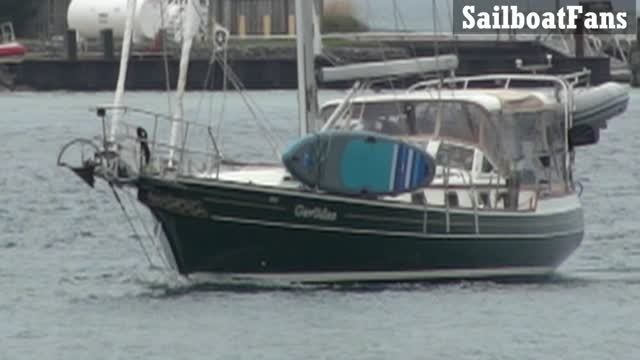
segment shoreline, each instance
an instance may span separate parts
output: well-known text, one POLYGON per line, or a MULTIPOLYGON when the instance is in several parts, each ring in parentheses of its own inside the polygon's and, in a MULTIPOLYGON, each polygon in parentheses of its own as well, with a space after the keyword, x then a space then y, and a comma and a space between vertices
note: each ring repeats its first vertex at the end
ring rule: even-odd
MULTIPOLYGON (((78 53, 78 60, 70 60, 61 55, 62 49, 41 47, 32 49, 22 63, 0 66, 0 75, 5 74, 4 78, 11 80, 12 89, 18 90, 45 91, 65 90, 72 91, 112 91, 116 85, 119 66, 118 56, 109 58, 94 50, 86 53, 78 53)), ((438 54, 457 54, 460 62, 456 75, 463 76, 503 73, 519 73, 515 61, 520 58, 526 64, 543 64, 548 54, 553 55, 553 68, 548 72, 554 74, 580 71, 585 68, 592 69, 592 83, 596 84, 611 80, 609 58, 568 58, 534 41, 505 41, 485 40, 465 41, 455 40, 437 41, 438 54)), ((297 89, 296 52, 294 44, 283 40, 274 40, 266 44, 262 41, 246 42, 230 45, 227 51, 229 65, 248 90, 283 89, 283 90, 297 89)), ((343 64, 392 60, 435 55, 435 41, 411 41, 401 40, 375 44, 363 42, 357 45, 335 42, 326 47, 326 52, 343 64)), ((166 90, 165 61, 163 53, 136 49, 131 57, 126 85, 128 90, 166 90)), ((217 64, 210 69, 210 51, 200 48, 195 50, 192 57, 187 85, 188 90, 221 90, 223 86, 223 70, 217 64), (205 85, 208 73, 210 81, 205 85)), ((172 55, 167 58, 171 88, 176 86, 179 62, 177 56, 172 55)), ((330 84, 320 84, 320 88, 333 89, 350 88, 350 83, 330 84)), ((332 66, 328 59, 319 59, 318 66, 332 66)), ((420 80, 416 78, 399 82, 398 86, 420 80)))

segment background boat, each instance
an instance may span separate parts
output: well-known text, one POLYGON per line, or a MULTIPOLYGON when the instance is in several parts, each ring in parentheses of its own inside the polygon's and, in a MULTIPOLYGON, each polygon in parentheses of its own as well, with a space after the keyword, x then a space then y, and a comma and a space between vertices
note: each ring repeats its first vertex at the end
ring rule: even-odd
POLYGON ((26 48, 16 41, 12 23, 8 22, 0 23, 0 64, 14 64, 22 62, 26 54, 26 48))

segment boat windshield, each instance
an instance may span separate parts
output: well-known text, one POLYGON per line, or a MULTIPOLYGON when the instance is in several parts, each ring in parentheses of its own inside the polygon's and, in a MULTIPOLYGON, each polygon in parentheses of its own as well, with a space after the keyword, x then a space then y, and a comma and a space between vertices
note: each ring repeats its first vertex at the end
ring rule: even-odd
MULTIPOLYGON (((501 153, 495 144, 482 139, 483 134, 495 133, 497 129, 490 113, 480 106, 471 102, 457 101, 413 101, 411 102, 355 102, 331 128, 335 130, 370 131, 396 137, 407 138, 424 143, 425 140, 437 139, 445 143, 468 145, 471 149, 449 145, 441 149, 438 156, 441 160, 456 161, 452 166, 470 170, 473 159, 473 148, 480 148, 489 158, 497 160, 501 153)), ((322 113, 325 118, 335 109, 335 105, 330 105, 323 109, 322 113)), ((498 137, 490 141, 500 141, 498 137)))
POLYGON ((567 166, 566 130, 564 124, 564 114, 560 112, 545 111, 531 113, 527 112, 503 114, 502 122, 505 126, 505 132, 513 135, 503 141, 505 152, 508 156, 508 163, 511 168, 511 173, 516 174, 521 185, 528 186, 543 184, 548 185, 553 192, 564 192, 568 190, 570 181, 567 166))
MULTIPOLYGON (((431 137, 436 136, 464 141, 473 144, 478 143, 480 125, 490 116, 488 112, 476 104, 458 101, 426 101, 422 102, 404 102, 354 103, 341 119, 334 124, 334 129, 341 129, 371 131, 393 136, 410 136, 431 137)), ((331 106, 323 109, 322 113, 326 117, 336 106, 331 106)))

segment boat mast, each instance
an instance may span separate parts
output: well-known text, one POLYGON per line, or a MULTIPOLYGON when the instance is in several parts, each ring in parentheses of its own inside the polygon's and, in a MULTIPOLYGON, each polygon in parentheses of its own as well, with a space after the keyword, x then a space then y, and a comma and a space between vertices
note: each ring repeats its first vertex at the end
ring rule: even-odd
POLYGON ((214 33, 216 20, 215 19, 216 11, 215 0, 208 0, 207 17, 207 36, 206 34, 207 43, 210 44, 214 41, 215 37, 214 33))
POLYGON ((182 37, 182 46, 180 63, 179 74, 175 98, 176 105, 171 129, 170 146, 169 167, 173 166, 175 161, 175 151, 182 140, 182 122, 184 118, 184 106, 183 101, 185 92, 191 52, 193 42, 199 26, 196 20, 197 15, 195 5, 192 1, 185 0, 183 11, 183 21, 181 29, 182 37))
POLYGON ((133 33, 133 25, 137 4, 137 0, 128 0, 128 4, 126 18, 123 42, 120 63, 118 79, 116 89, 113 106, 115 109, 111 122, 111 126, 108 134, 107 135, 107 141, 111 143, 115 142, 115 138, 121 115, 123 113, 122 109, 118 109, 123 105, 123 99, 127 75, 128 65, 130 55, 133 33))
POLYGON ((316 26, 315 9, 315 0, 296 0, 297 55, 298 73, 298 97, 300 136, 304 136, 311 131, 315 131, 319 110, 317 95, 317 87, 315 73, 315 49, 317 43, 314 39, 316 26))

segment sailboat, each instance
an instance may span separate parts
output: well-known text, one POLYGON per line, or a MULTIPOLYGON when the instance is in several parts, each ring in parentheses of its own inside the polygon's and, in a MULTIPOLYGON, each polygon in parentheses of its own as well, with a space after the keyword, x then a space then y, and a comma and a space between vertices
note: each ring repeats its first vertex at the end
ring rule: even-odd
MULTIPOLYGON (((128 18, 122 55, 121 79, 114 104, 96 109, 104 130, 99 140, 77 139, 63 147, 58 161, 93 186, 97 177, 111 186, 117 198, 119 192, 135 190, 138 202, 148 209, 161 228, 158 239, 172 269, 189 278, 210 277, 217 279, 318 283, 526 277, 549 276, 580 246, 584 232, 583 212, 573 177, 573 151, 567 135, 573 119, 574 100, 571 86, 564 78, 532 75, 530 81, 552 82, 561 95, 551 98, 537 91, 458 91, 453 89, 369 95, 366 90, 379 81, 430 72, 442 74, 454 71, 459 61, 452 55, 326 68, 316 72, 314 61, 314 2, 296 0, 299 95, 300 144, 315 143, 308 162, 335 169, 352 170, 344 158, 329 156, 339 136, 363 138, 373 144, 382 139, 418 150, 434 160, 433 178, 426 186, 405 191, 380 191, 368 186, 372 173, 377 178, 386 167, 361 167, 358 180, 362 191, 347 194, 338 190, 347 184, 328 171, 319 175, 337 185, 336 189, 307 183, 283 164, 256 164, 233 162, 223 156, 210 126, 185 120, 179 105, 175 113, 166 115, 126 107, 122 102, 133 16, 128 18), (352 89, 341 101, 318 107, 316 77, 326 81, 355 81, 352 89), (88 146, 92 151, 76 165, 67 164, 65 154, 76 146, 88 146), (136 122, 123 121, 124 116, 136 118, 136 122), (170 131, 168 142, 160 137, 170 131)), ((180 101, 188 64, 190 40, 184 38, 177 97, 180 101)), ((404 169, 400 180, 410 182, 409 170, 404 169)), ((135 0, 130 0, 130 15, 135 7, 135 0)), ((362 162, 371 163, 361 152, 362 162)), ((284 156, 297 148, 295 144, 284 156)))
POLYGON ((22 62, 26 54, 26 48, 18 42, 16 40, 12 23, 8 22, 0 23, 0 64, 10 64, 22 62))

